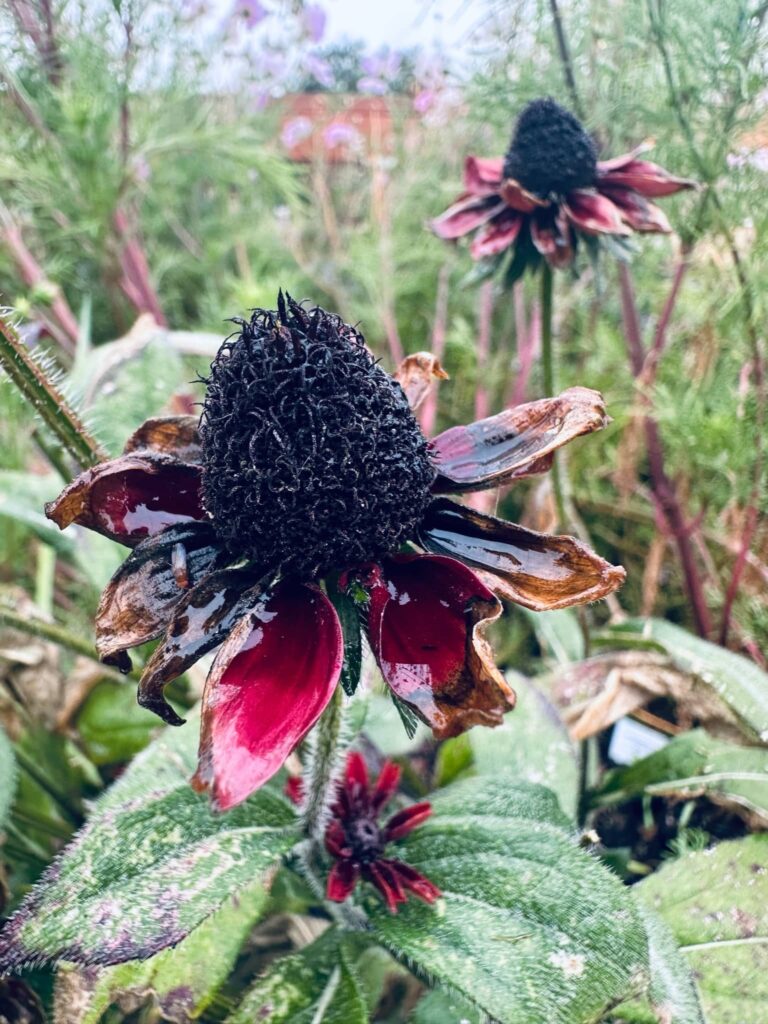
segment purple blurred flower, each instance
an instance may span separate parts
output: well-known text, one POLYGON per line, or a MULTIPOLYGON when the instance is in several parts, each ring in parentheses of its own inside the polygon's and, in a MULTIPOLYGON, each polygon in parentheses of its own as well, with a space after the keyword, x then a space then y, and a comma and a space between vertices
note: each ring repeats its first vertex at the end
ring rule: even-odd
POLYGON ((310 136, 313 129, 311 120, 307 117, 299 116, 288 120, 283 126, 280 137, 282 143, 286 148, 291 149, 310 136))
POLYGON ((768 172, 768 147, 760 147, 753 150, 743 147, 736 153, 728 154, 726 160, 729 168, 743 168, 749 166, 761 172, 768 172))
POLYGON ((381 79, 370 76, 365 76, 357 81, 357 88, 359 92, 377 95, 382 95, 387 92, 388 87, 386 82, 381 79))
POLYGON ((330 65, 327 61, 315 55, 310 54, 305 57, 305 65, 306 71, 310 73, 320 85, 326 88, 332 88, 335 82, 334 74, 330 65))
POLYGON ((304 9, 303 16, 304 26, 307 33, 313 42, 318 43, 323 37, 325 32, 327 17, 325 10, 319 5, 313 4, 308 6, 304 9))
POLYGON ((354 147, 359 146, 362 141, 360 133, 351 125, 339 122, 330 124, 326 127, 323 133, 323 141, 328 150, 340 145, 354 147))
POLYGON ((269 13, 259 0, 235 0, 232 12, 232 17, 244 20, 247 28, 252 29, 267 17, 269 13))
POLYGON ((362 61, 361 65, 366 74, 366 78, 376 78, 391 79, 395 77, 400 69, 402 58, 398 52, 384 49, 375 54, 366 56, 362 61))
POLYGON ((425 114, 434 106, 437 98, 436 92, 432 89, 424 88, 416 95, 413 101, 413 107, 416 112, 420 114, 425 114))

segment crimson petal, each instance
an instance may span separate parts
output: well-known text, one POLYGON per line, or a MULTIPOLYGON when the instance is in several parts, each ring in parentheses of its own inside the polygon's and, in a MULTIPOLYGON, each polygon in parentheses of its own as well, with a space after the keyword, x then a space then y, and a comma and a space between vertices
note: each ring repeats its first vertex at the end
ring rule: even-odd
POLYGON ((359 879, 360 869, 357 864, 349 860, 339 860, 334 863, 327 880, 326 895, 329 900, 342 903, 352 892, 359 879))
POLYGON ((387 804, 398 788, 401 775, 401 768, 392 761, 386 761, 378 778, 371 797, 371 812, 377 814, 387 804))
POLYGON ((593 191, 577 189, 568 194, 567 199, 563 201, 562 208, 568 218, 577 229, 587 234, 595 235, 604 234, 626 235, 630 233, 628 228, 624 223, 617 207, 606 196, 593 191))
POLYGON ((535 611, 544 611, 595 601, 608 595, 624 582, 626 574, 623 568, 611 565, 573 537, 542 534, 439 498, 431 504, 420 527, 418 540, 430 551, 458 558, 482 572, 482 578, 498 595, 535 611))
POLYGON ((454 559, 429 555, 400 555, 375 568, 364 585, 369 593, 368 637, 385 680, 397 697, 414 710, 441 739, 456 735, 475 724, 500 725, 503 714, 514 705, 514 694, 493 662, 492 651, 482 635, 483 629, 500 615, 501 607, 494 595, 472 571, 454 559))
POLYGON ((319 717, 330 700, 339 678, 343 659, 343 643, 340 623, 332 604, 316 586, 285 580, 270 591, 254 610, 244 616, 221 647, 208 677, 203 697, 199 764, 192 784, 199 790, 210 789, 214 809, 226 810, 240 803, 276 773, 292 750, 319 717))
POLYGON ((185 596, 185 587, 197 584, 212 568, 219 553, 212 527, 205 523, 186 523, 169 527, 160 533, 141 542, 121 565, 103 591, 96 615, 96 648, 102 660, 126 670, 130 670, 130 660, 125 653, 129 649, 158 637, 167 626, 179 601, 185 596))
POLYGON ((433 489, 437 492, 461 492, 489 488, 537 473, 545 472, 551 465, 553 452, 576 437, 603 428, 608 421, 602 396, 597 392, 583 387, 572 387, 555 397, 520 405, 469 425, 449 428, 431 441, 433 460, 439 473, 433 489))
POLYGON ((380 892, 383 896, 389 910, 393 913, 397 912, 398 904, 406 902, 407 898, 399 879, 396 874, 390 867, 386 859, 380 859, 365 866, 364 871, 365 875, 380 892))
POLYGON ((649 161, 632 159, 619 167, 607 170, 599 169, 598 186, 602 191, 604 185, 628 187, 648 198, 657 198, 674 194, 685 189, 697 188, 697 184, 694 180, 675 177, 659 165, 649 161))
POLYGON ((573 261, 574 251, 572 243, 572 232, 566 217, 559 211, 553 216, 551 212, 530 218, 530 226, 531 238, 535 248, 541 253, 552 267, 562 269, 570 265, 573 261))
POLYGON ((489 196, 498 193, 502 178, 504 158, 485 158, 473 156, 468 156, 465 161, 464 174, 464 187, 467 193, 477 196, 489 196))
POLYGON ((611 171, 622 169, 638 157, 642 153, 654 148, 650 142, 645 141, 631 151, 606 160, 597 162, 597 169, 598 179, 601 179, 611 171))
POLYGON ((539 197, 528 191, 516 180, 509 178, 504 180, 499 189, 499 194, 512 209, 521 213, 530 213, 537 209, 549 206, 551 201, 539 197))
POLYGON ((403 887, 413 893, 427 903, 434 903, 441 895, 441 890, 422 874, 408 864, 396 859, 388 859, 388 865, 396 872, 403 887))
POLYGON ((656 205, 650 202, 637 192, 631 189, 611 186, 602 189, 620 211, 622 217, 629 226, 638 232, 653 232, 668 233, 672 231, 669 221, 663 211, 656 205))
POLYGON ((172 726, 183 722, 165 700, 163 694, 165 685, 182 674, 206 653, 221 643, 238 620, 257 603, 263 592, 251 571, 239 569, 223 569, 211 573, 195 586, 184 594, 175 606, 163 640, 153 653, 143 672, 138 689, 138 703, 157 714, 172 726))
POLYGON ((421 802, 410 806, 398 812, 389 819, 384 830, 384 842, 394 841, 402 838, 429 818, 432 812, 431 804, 427 802, 421 802))
POLYGON ((431 222, 431 228, 438 237, 447 240, 454 240, 475 230, 503 211, 507 207, 503 201, 490 199, 483 199, 472 196, 460 200, 431 222))
POLYGON ((524 219, 521 215, 508 211, 501 216, 485 226, 475 237, 470 247, 470 253, 473 259, 479 260, 498 254, 514 244, 520 232, 524 219))
POLYGON ((156 417, 147 420, 130 436, 123 449, 124 454, 139 451, 150 450, 171 455, 182 463, 200 464, 202 455, 199 431, 199 417, 191 415, 156 417))
POLYGON ((100 464, 84 472, 68 485, 56 499, 45 506, 46 515, 63 529, 74 522, 127 545, 132 546, 174 524, 203 520, 205 513, 202 505, 200 469, 177 461, 164 454, 147 450, 127 454, 100 464))

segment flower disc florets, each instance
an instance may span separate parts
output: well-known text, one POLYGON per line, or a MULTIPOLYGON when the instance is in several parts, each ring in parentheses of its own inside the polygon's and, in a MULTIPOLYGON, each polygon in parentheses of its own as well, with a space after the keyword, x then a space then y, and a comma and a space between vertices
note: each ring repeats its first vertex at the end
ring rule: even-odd
POLYGON ((307 577, 378 558, 395 550, 410 536, 425 513, 435 472, 422 434, 400 386, 374 360, 356 329, 318 307, 309 311, 280 294, 277 311, 255 309, 249 321, 237 320, 241 331, 223 344, 211 367, 201 424, 204 502, 220 541, 232 556, 250 559, 266 569, 277 569, 307 577))
POLYGON ((595 145, 577 118, 550 98, 534 100, 524 109, 517 122, 514 133, 504 164, 504 177, 516 180, 527 190, 543 198, 552 195, 564 195, 574 189, 592 186, 595 182, 597 171, 597 153, 595 145))

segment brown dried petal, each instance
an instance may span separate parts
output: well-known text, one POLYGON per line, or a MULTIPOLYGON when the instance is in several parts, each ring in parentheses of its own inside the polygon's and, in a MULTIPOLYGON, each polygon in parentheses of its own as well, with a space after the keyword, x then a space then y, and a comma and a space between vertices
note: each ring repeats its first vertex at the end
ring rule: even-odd
POLYGON ((419 529, 419 541, 427 550, 457 558, 481 572, 482 579, 497 595, 535 611, 551 610, 599 600, 617 589, 626 579, 625 569, 607 562, 573 537, 542 534, 457 504, 446 499, 437 499, 430 505, 419 529))
POLYGON ((448 379, 449 376, 442 367, 437 357, 428 352, 419 352, 407 356, 400 364, 393 378, 402 386, 413 412, 417 410, 426 398, 432 387, 435 379, 448 379))
POLYGON ((179 461, 196 465, 201 463, 201 442, 199 434, 199 417, 194 415, 180 415, 149 418, 130 436, 123 449, 124 455, 137 451, 149 450, 171 455, 179 461))
POLYGON ((124 651, 160 636, 166 627, 179 601, 186 594, 178 585, 173 562, 173 553, 176 545, 183 545, 186 556, 186 573, 193 587, 213 568, 218 551, 212 527, 204 523, 188 523, 172 526, 139 544, 113 576, 102 595, 96 618, 96 647, 101 659, 127 672, 131 663, 124 651))
POLYGON ((602 396, 596 391, 582 387, 571 387, 558 396, 520 405, 469 425, 451 428, 434 438, 431 444, 433 458, 439 474, 433 489, 438 492, 459 492, 485 489, 545 471, 549 468, 555 451, 578 436, 602 429, 609 422, 602 396))

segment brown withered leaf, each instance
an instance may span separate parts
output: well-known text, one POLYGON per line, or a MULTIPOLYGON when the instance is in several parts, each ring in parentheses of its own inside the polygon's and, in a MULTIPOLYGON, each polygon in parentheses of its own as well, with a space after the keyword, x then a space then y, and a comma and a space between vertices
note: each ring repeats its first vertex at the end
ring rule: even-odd
POLYGON ((611 565, 579 541, 571 537, 537 533, 466 507, 446 499, 436 499, 429 507, 419 528, 419 541, 429 551, 457 558, 476 569, 487 586, 500 596, 535 611, 545 611, 596 601, 616 590, 625 581, 626 573, 622 567, 611 565))
POLYGON ((520 405, 469 425, 450 428, 431 441, 433 458, 440 474, 433 489, 438 492, 458 492, 496 486, 546 471, 550 468, 555 451, 579 436, 601 429, 609 423, 603 399, 599 392, 582 387, 571 387, 557 396, 520 405))
POLYGON ((418 352, 405 357, 397 369, 394 379, 402 386, 412 410, 416 411, 427 397, 436 379, 449 379, 449 376, 442 367, 438 358, 428 352, 418 352))
POLYGON ((201 463, 201 442, 198 429, 199 417, 195 415, 179 415, 149 418, 128 439, 123 450, 123 455, 138 451, 149 450, 170 455, 181 462, 196 464, 201 463))
POLYGON ((582 740, 601 732, 623 717, 633 714, 661 696, 674 701, 677 727, 685 730, 699 724, 714 736, 742 743, 746 738, 735 715, 710 687, 696 677, 679 671, 665 655, 649 651, 620 651, 607 653, 558 670, 551 678, 551 697, 562 710, 563 718, 574 740, 582 740))
POLYGON ((170 527, 139 544, 116 572, 103 592, 96 617, 96 646, 101 659, 126 671, 130 668, 130 660, 125 653, 129 649, 158 637, 167 626, 180 599, 186 595, 179 583, 178 567, 174 563, 181 545, 186 561, 186 577, 192 587, 213 569, 219 552, 212 527, 205 523, 186 523, 170 527))

